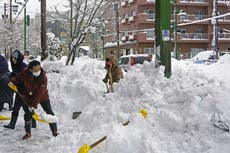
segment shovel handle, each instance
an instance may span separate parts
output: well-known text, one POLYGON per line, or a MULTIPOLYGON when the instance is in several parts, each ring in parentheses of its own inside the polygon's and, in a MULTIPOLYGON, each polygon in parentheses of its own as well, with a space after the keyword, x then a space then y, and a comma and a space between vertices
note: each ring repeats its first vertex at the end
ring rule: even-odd
MULTIPOLYGON (((105 136, 103 137, 91 145, 90 146, 91 150, 93 148, 105 140, 106 140, 107 136, 105 136)), ((123 122, 123 126, 125 126, 129 124, 129 121, 128 121, 124 123, 123 122)))
MULTIPOLYGON (((15 93, 19 95, 23 102, 29 107, 31 106, 27 103, 27 102, 23 96, 18 90, 16 85, 11 82, 11 83, 8 84, 8 85, 15 93)), ((33 115, 34 113, 34 111, 29 109, 30 110, 33 115)))

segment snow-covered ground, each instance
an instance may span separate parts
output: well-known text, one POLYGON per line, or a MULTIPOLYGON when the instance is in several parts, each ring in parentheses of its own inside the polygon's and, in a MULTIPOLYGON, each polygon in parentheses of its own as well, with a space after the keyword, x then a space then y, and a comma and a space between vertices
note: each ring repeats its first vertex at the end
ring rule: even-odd
MULTIPOLYGON (((39 121, 37 129, 32 129, 32 135, 31 139, 24 141, 20 140, 25 133, 24 130, 23 111, 21 110, 19 119, 15 130, 4 129, 3 125, 8 123, 8 121, 0 121, 0 153, 77 153, 79 148, 84 144, 92 144, 103 136, 107 136, 107 140, 92 149, 89 153, 229 153, 230 147, 230 134, 213 126, 211 120, 213 113, 218 113, 222 116, 222 120, 230 125, 230 72, 228 71, 230 66, 230 56, 227 55, 222 57, 218 63, 209 65, 202 64, 202 65, 191 64, 181 61, 172 60, 172 77, 169 79, 165 78, 163 72, 163 66, 159 69, 154 69, 154 63, 146 63, 140 65, 125 74, 125 79, 115 86, 115 93, 108 94, 103 98, 103 93, 106 89, 102 80, 105 74, 104 66, 104 62, 99 60, 84 57, 77 59, 74 65, 65 67, 65 59, 58 62, 42 62, 43 66, 47 71, 49 92, 54 112, 59 119, 58 127, 60 134, 58 137, 52 137, 48 125, 39 121), (148 111, 148 116, 145 120, 138 111, 144 109, 148 111), (83 113, 76 119, 72 120, 72 112, 80 111, 83 113), (130 121, 128 126, 122 126, 126 121, 130 121), (57 69, 61 73, 54 73, 57 69)), ((3 111, 0 115, 10 115, 10 111, 3 111)), ((40 106, 37 111, 42 112, 40 106)))

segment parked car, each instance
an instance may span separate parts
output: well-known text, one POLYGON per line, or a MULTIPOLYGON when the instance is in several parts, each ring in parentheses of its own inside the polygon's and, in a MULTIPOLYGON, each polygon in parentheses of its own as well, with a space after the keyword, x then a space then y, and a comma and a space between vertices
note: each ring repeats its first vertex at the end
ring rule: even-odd
POLYGON ((222 56, 226 54, 229 55, 230 55, 230 51, 226 51, 228 52, 222 52, 218 55, 222 56))
POLYGON ((143 64, 145 60, 146 61, 148 62, 152 61, 152 59, 150 55, 146 54, 130 54, 132 55, 121 56, 118 60, 117 62, 120 67, 125 71, 128 72, 126 71, 130 70, 130 68, 136 64, 143 64))
POLYGON ((216 53, 214 51, 210 50, 211 51, 203 51, 199 53, 192 58, 193 62, 193 63, 198 64, 205 64, 216 63, 217 61, 216 57, 215 59, 216 53))

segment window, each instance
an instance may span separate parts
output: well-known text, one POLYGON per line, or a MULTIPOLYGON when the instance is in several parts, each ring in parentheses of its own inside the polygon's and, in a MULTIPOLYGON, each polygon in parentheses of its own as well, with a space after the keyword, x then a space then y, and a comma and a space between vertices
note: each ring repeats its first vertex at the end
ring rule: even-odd
POLYGON ((131 11, 131 16, 136 16, 136 10, 132 10, 134 11, 131 11))
POLYGON ((194 56, 200 52, 206 50, 202 48, 190 48, 190 58, 194 57, 194 56))
POLYGON ((144 13, 147 13, 147 19, 154 20, 155 18, 154 10, 144 10, 144 13))
POLYGON ((144 48, 144 54, 154 54, 154 48, 144 48))
POLYGON ((146 39, 154 39, 155 37, 155 33, 154 29, 145 29, 144 31, 146 34, 146 39))
POLYGON ((128 64, 129 60, 129 58, 127 57, 122 58, 118 59, 118 63, 117 61, 118 65, 124 65, 128 64))
POLYGON ((146 57, 135 57, 135 61, 134 64, 143 64, 145 60, 146 61, 150 62, 151 61, 150 57, 144 56, 146 57))

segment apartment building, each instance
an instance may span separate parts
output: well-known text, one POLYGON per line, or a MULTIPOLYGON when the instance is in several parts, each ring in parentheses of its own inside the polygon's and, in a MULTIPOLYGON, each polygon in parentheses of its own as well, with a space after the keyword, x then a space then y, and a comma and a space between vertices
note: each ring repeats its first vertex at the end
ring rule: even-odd
MULTIPOLYGON (((119 4, 119 17, 117 21, 119 21, 119 44, 116 37, 116 19, 107 26, 108 34, 106 38, 106 43, 105 47, 106 51, 106 54, 111 53, 115 53, 118 49, 117 45, 119 45, 120 55, 118 56, 139 53, 154 53, 155 27, 155 0, 121 0, 119 4)), ((212 49, 213 32, 213 28, 212 19, 207 21, 183 26, 177 26, 177 41, 178 49, 181 55, 185 58, 189 58, 193 56, 199 52, 204 50, 208 50, 212 49)), ((176 0, 177 7, 176 16, 177 24, 185 23, 189 23, 194 21, 198 21, 203 19, 212 17, 213 7, 213 0, 176 0)), ((225 16, 218 19, 218 47, 220 51, 230 50, 230 16, 225 16)), ((218 8, 219 15, 224 14, 230 11, 230 7, 227 0, 217 0, 218 8)), ((175 34, 173 34, 173 27, 171 30, 171 35, 172 47, 174 46, 175 34)), ((173 17, 174 8, 172 2, 172 8, 171 10, 172 14, 171 21, 173 21, 174 15, 173 17)), ((115 12, 113 9, 113 13, 110 12, 113 17, 115 12)))

